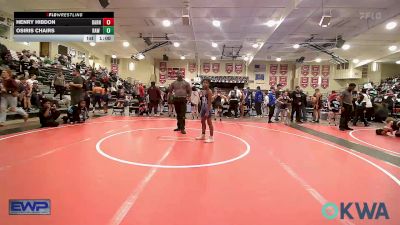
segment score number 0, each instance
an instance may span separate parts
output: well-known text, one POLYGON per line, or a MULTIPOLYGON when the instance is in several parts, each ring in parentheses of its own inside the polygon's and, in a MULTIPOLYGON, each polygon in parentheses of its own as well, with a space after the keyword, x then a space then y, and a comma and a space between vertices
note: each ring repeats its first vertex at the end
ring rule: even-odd
POLYGON ((103 26, 114 26, 114 18, 103 18, 103 26))

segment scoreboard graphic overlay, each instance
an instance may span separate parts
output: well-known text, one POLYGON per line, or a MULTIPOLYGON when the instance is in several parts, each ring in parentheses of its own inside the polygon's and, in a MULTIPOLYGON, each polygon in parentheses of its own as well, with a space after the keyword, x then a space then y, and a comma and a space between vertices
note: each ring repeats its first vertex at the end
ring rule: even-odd
POLYGON ((42 41, 51 42, 55 41, 74 42, 114 42, 114 12, 14 12, 14 41, 21 42, 38 42, 42 41))

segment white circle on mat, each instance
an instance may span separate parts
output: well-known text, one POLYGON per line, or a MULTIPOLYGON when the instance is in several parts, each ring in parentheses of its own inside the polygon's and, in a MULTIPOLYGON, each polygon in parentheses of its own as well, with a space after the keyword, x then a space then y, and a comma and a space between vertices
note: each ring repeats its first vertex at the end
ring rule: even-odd
MULTIPOLYGON (((96 149, 98 153, 107 158, 118 162, 133 165, 145 167, 165 168, 174 169, 196 168, 216 166, 225 164, 233 162, 240 159, 244 157, 250 153, 250 145, 243 139, 233 135, 224 132, 214 131, 214 133, 219 133, 236 139, 242 142, 246 147, 243 153, 233 158, 227 160, 211 163, 204 164, 184 165, 164 165, 144 163, 135 162, 121 159, 117 158, 106 153, 101 149, 101 144, 106 140, 114 136, 126 133, 149 130, 163 130, 167 129, 169 130, 174 128, 172 127, 168 127, 164 128, 148 128, 138 129, 120 132, 118 133, 112 134, 103 138, 96 143, 96 149)), ((187 130, 201 130, 199 129, 187 128, 187 130)))

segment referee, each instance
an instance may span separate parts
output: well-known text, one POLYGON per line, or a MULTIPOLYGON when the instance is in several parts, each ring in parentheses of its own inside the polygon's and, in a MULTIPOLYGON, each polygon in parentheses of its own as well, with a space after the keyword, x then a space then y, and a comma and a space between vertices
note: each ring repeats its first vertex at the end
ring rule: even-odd
POLYGON ((177 116, 177 128, 173 131, 181 131, 182 134, 186 134, 185 127, 185 120, 186 110, 187 100, 190 98, 191 94, 191 88, 189 83, 184 80, 180 71, 178 71, 177 76, 177 80, 173 82, 170 86, 170 91, 169 89, 170 94, 174 93, 174 98, 173 100, 175 109, 177 116))

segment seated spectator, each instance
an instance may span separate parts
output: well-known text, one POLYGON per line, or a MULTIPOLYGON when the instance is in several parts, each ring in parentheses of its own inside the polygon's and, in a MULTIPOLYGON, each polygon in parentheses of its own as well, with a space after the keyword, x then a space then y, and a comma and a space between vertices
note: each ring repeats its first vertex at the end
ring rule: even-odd
POLYGON ((84 123, 85 121, 88 117, 88 112, 86 107, 86 103, 84 100, 80 100, 82 101, 79 101, 78 105, 74 105, 68 108, 67 112, 67 116, 64 116, 63 119, 64 123, 68 123, 68 122, 72 124, 75 123, 84 123))
POLYGON ((34 81, 33 83, 32 90, 31 99, 31 103, 34 105, 38 108, 40 108, 40 101, 42 100, 43 96, 43 94, 38 85, 38 81, 34 81))
POLYGON ((125 104, 125 100, 126 96, 125 91, 123 88, 123 86, 119 86, 118 88, 117 95, 117 103, 116 107, 119 108, 123 108, 125 104))
POLYGON ((44 127, 56 127, 60 124, 57 122, 56 121, 57 119, 60 115, 60 113, 56 108, 55 104, 52 104, 50 100, 45 99, 44 101, 43 99, 43 105, 39 112, 39 117, 41 126, 44 127))

